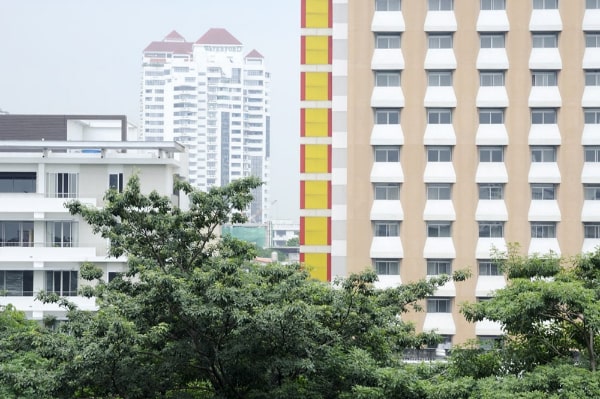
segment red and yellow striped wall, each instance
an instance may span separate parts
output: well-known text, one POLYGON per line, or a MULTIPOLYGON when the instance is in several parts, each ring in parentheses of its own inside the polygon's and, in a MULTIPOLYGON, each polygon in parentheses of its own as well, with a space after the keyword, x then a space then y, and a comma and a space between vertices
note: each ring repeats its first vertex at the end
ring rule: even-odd
POLYGON ((331 70, 332 60, 332 0, 301 0, 301 68, 300 165, 301 178, 300 185, 300 260, 314 278, 325 281, 331 280, 331 185, 332 151, 331 141, 332 129, 332 74, 331 70))

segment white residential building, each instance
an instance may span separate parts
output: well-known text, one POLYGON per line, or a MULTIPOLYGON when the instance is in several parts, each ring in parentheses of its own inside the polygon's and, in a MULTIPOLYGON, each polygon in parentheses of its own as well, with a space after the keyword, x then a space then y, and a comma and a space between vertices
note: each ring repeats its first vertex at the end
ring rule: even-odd
POLYGON ((64 310, 53 304, 44 304, 34 298, 40 290, 54 292, 67 297, 82 309, 95 310, 94 300, 76 295, 82 281, 78 270, 83 262, 92 262, 103 270, 105 281, 111 280, 115 273, 126 271, 126 258, 108 258, 107 253, 108 241, 92 233, 90 226, 79 217, 70 215, 64 204, 74 199, 93 206, 102 206, 104 195, 110 186, 122 191, 128 179, 135 173, 139 176, 142 191, 148 193, 153 190, 165 195, 172 195, 172 200, 179 204, 179 195, 173 195, 173 179, 184 178, 187 172, 187 156, 184 145, 172 142, 150 143, 137 140, 137 129, 122 116, 15 115, 0 115, 0 244, 0 305, 13 304, 30 318, 40 320, 47 316, 64 317, 64 310))
POLYGON ((150 43, 143 51, 143 71, 141 101, 141 116, 143 133, 146 141, 165 141, 174 140, 186 145, 189 150, 189 181, 202 190, 215 186, 220 186, 245 176, 258 176, 266 184, 252 192, 255 199, 247 212, 251 223, 262 223, 269 219, 268 201, 270 128, 269 97, 270 74, 266 71, 264 57, 254 49, 244 55, 243 44, 224 29, 211 29, 195 42, 188 42, 174 30, 161 41, 150 43))

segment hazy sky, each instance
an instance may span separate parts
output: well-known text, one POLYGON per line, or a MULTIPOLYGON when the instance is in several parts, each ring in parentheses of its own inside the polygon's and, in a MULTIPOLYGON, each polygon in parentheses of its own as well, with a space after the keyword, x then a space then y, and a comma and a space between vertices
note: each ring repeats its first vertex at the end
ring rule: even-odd
POLYGON ((272 72, 271 93, 271 201, 275 201, 273 211, 274 218, 297 218, 299 203, 299 138, 299 51, 300 2, 296 0, 0 0, 0 109, 15 114, 125 114, 131 122, 139 124, 141 68, 142 50, 152 41, 162 40, 170 31, 176 30, 189 41, 195 41, 210 28, 225 28, 244 44, 245 51, 258 50, 266 59, 267 68, 272 72))

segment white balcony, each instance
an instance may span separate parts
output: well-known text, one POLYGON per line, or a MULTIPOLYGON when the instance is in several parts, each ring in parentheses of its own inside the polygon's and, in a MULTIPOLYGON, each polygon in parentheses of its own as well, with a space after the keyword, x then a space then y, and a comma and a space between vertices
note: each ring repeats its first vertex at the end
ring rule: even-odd
POLYGON ((371 98, 371 107, 404 107, 405 102, 402 89, 402 88, 397 86, 395 87, 374 87, 371 98))
POLYGON ((425 206, 423 214, 423 220, 429 220, 452 221, 456 220, 456 215, 452 200, 427 200, 425 206))
POLYGON ((560 171, 556 162, 532 162, 530 166, 528 177, 528 183, 554 183, 558 184, 561 182, 561 178, 560 171))
POLYGON ((442 335, 456 335, 456 327, 453 318, 452 313, 426 313, 425 319, 423 327, 423 331, 428 332, 434 331, 442 335))
POLYGON ((507 54, 505 48, 483 48, 479 50, 476 62, 477 69, 482 70, 504 70, 509 68, 509 63, 507 54))
POLYGON ((428 11, 426 17, 424 25, 424 32, 453 32, 457 30, 457 22, 453 10, 448 11, 428 11))
POLYGON ((380 289, 384 289, 397 287, 401 285, 402 285, 401 276, 399 275, 378 275, 378 279, 379 280, 374 283, 375 288, 380 289))
POLYGON ((600 9, 586 9, 584 15, 582 26, 582 31, 600 31, 600 9))
POLYGON ((370 177, 370 182, 380 182, 384 183, 388 182, 392 183, 396 182, 400 183, 404 181, 403 170, 400 162, 375 162, 372 167, 370 177))
MULTIPOLYGON (((69 213, 64 204, 76 199, 74 198, 49 198, 39 193, 0 193, 0 212, 5 213, 35 213, 39 214, 48 213, 62 213, 67 214, 69 213)), ((75 198, 86 205, 96 206, 96 199, 92 198, 75 198)))
POLYGON ((529 107, 560 107, 562 103, 561 95, 557 86, 532 86, 529 97, 528 102, 529 107))
MULTIPOLYGON (((475 295, 477 297, 487 297, 492 296, 494 292, 505 287, 506 283, 504 276, 500 275, 501 276, 478 276, 477 281, 475 295)), ((485 256, 489 258, 489 253, 485 256)))
POLYGON ((596 200, 584 200, 581 218, 582 222, 600 222, 600 201, 596 200))
POLYGON ((96 248, 91 246, 67 247, 36 246, 32 247, 22 247, 10 246, 0 247, 0 259, 4 262, 72 262, 91 261, 96 260, 96 248))
POLYGON ((562 62, 559 50, 558 48, 532 48, 531 51, 529 61, 529 68, 535 70, 558 70, 562 69, 562 62))
POLYGON ((476 25, 477 32, 505 32, 509 31, 510 27, 508 18, 505 10, 481 10, 479 13, 476 25))
POLYGON ((562 141, 560 132, 559 128, 557 124, 532 124, 529 131, 528 140, 528 145, 560 145, 562 141))
POLYGON ((443 70, 456 69, 457 63, 455 55, 453 49, 428 49, 426 55, 424 65, 424 69, 429 70, 437 70, 441 69, 443 70))
MULTIPOLYGON (((66 313, 65 309, 54 303, 47 303, 45 304, 36 299, 37 292, 32 296, 4 296, 0 297, 0 306, 11 304, 21 311, 31 313, 34 320, 42 320, 45 312, 51 312, 52 314, 61 313, 66 313)), ((68 297, 69 301, 75 303, 80 310, 89 311, 94 311, 98 309, 95 303, 95 298, 87 298, 78 296, 76 297, 68 297)))
POLYGON ((529 31, 561 31, 563 28, 560 13, 558 9, 534 9, 532 11, 529 26, 529 31))
POLYGON ((582 249, 581 253, 588 253, 595 252, 599 247, 600 249, 600 239, 597 239, 585 238, 583 242, 582 249))
POLYGON ((585 184, 600 184, 600 163, 594 162, 584 162, 582 171, 581 182, 585 184))
POLYGON ((528 221, 557 221, 557 222, 561 220, 561 214, 559 206, 557 200, 532 200, 529 207, 528 216, 528 221))
POLYGON ((453 166, 452 162, 427 162, 427 164, 424 173, 424 177, 423 179, 425 183, 456 183, 456 175, 453 166))
POLYGON ((456 135, 452 124, 427 124, 423 139, 423 145, 456 145, 456 135))
POLYGON ((479 124, 476 135, 476 145, 508 145, 509 143, 508 133, 504 124, 479 124))
POLYGON ((371 26, 371 31, 376 32, 401 32, 405 31, 405 24, 402 12, 400 11, 375 11, 372 21, 371 26))
POLYGON ((373 55, 371 63, 371 70, 401 70, 405 68, 405 64, 401 48, 393 48, 391 49, 375 49, 373 55))
POLYGON ((557 238, 532 238, 529 245, 528 254, 531 255, 538 254, 543 255, 548 254, 552 252, 558 256, 561 254, 560 247, 557 238))
POLYGON ((582 107, 600 107, 600 86, 585 86, 582 98, 582 107))
POLYGON ((454 282, 451 280, 442 285, 435 290, 434 295, 434 296, 439 297, 455 297, 456 295, 456 288, 454 282))
POLYGON ((424 107, 456 107, 457 103, 456 95, 452 86, 428 86, 425 94, 424 103, 424 107))
POLYGON ((476 102, 476 107, 483 107, 504 108, 509 106, 509 101, 507 93, 505 86, 480 86, 477 93, 476 102))
POLYGON ((479 162, 476 173, 476 183, 504 183, 508 182, 508 175, 505 164, 504 162, 479 162))
POLYGON ((424 248, 423 255, 424 258, 436 258, 451 259, 456 257, 456 251, 454 246, 452 237, 427 237, 424 248))
POLYGON ((506 251, 507 248, 505 239, 502 237, 480 237, 478 239, 475 254, 476 258, 483 259, 490 258, 495 250, 502 251, 506 251))
POLYGON ((400 200, 374 200, 371 208, 370 215, 370 220, 403 220, 403 211, 400 200))
POLYGON ((485 319, 475 323, 475 331, 477 336, 499 336, 504 334, 501 323, 485 319))
POLYGON ((478 204, 476 209, 475 220, 480 221, 508 221, 508 214, 506 205, 504 200, 500 199, 498 200, 479 200, 478 204))
POLYGON ((403 145, 404 143, 403 131, 400 124, 394 125, 389 125, 375 124, 372 129, 370 143, 372 145, 403 145))
POLYGON ((585 69, 600 69, 600 48, 585 48, 582 66, 585 69))
POLYGON ((585 124, 582 135, 582 145, 600 145, 600 124, 585 124))
POLYGON ((403 258, 403 250, 402 243, 399 237, 373 237, 370 250, 370 258, 403 258))

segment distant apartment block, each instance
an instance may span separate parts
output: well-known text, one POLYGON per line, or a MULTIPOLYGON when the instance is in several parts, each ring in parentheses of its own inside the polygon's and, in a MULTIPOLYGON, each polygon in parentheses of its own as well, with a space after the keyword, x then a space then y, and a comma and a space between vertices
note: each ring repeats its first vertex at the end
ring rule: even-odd
POLYGON ((254 199, 248 211, 249 221, 253 223, 262 223, 269 219, 270 97, 270 75, 266 68, 264 57, 257 51, 244 52, 242 43, 224 29, 211 29, 195 42, 188 42, 176 31, 171 32, 163 40, 150 43, 143 51, 142 69, 141 116, 143 133, 146 141, 177 141, 189 148, 189 181, 202 190, 215 186, 220 186, 245 176, 257 176, 266 183, 253 191, 254 199))

